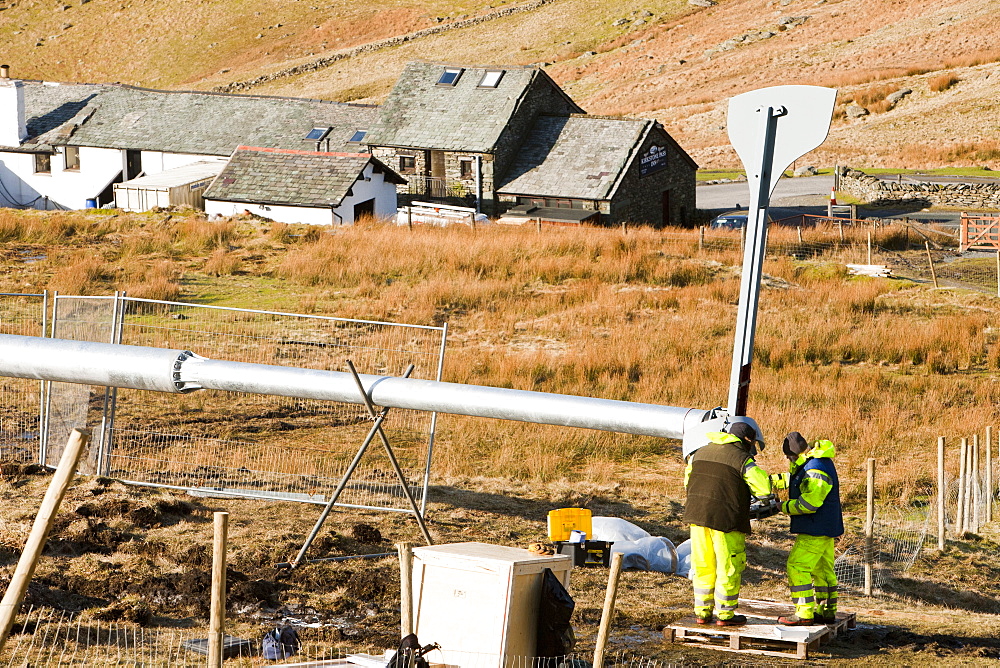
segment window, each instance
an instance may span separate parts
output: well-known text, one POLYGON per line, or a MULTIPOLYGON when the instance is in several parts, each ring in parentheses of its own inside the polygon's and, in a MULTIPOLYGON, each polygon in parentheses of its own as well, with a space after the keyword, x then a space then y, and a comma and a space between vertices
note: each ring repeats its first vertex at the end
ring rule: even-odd
POLYGON ((474 170, 474 161, 471 159, 460 159, 460 179, 469 179, 473 178, 474 170))
POLYGON ((414 173, 416 168, 415 156, 399 156, 399 171, 402 173, 414 173))
POLYGON ((484 74, 477 87, 484 88, 497 88, 497 87, 505 71, 499 70, 487 70, 484 74))
POLYGON ((79 147, 73 146, 66 146, 64 149, 64 154, 65 170, 74 171, 80 171, 80 164, 79 147))
POLYGON ((328 127, 315 127, 304 137, 304 141, 320 141, 325 138, 332 128, 328 127))
POLYGON ((367 133, 367 130, 359 130, 354 133, 348 141, 350 143, 359 143, 363 141, 367 133))
POLYGON ((437 82, 437 85, 448 86, 455 86, 461 75, 464 70, 461 68, 445 68, 441 76, 437 82))
POLYGON ((34 155, 34 173, 51 173, 51 156, 48 154, 38 153, 34 155))

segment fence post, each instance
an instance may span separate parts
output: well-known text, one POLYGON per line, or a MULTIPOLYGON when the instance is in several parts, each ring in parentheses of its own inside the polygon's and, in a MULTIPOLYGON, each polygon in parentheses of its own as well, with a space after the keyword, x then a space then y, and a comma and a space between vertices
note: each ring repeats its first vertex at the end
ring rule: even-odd
POLYGON ((400 569, 401 601, 401 637, 405 637, 414 632, 413 623, 412 558, 412 545, 408 542, 397 543, 397 549, 399 557, 400 569))
POLYGON ((214 535, 210 614, 209 645, 209 657, 208 664, 210 668, 220 668, 223 664, 223 647, 225 612, 226 566, 227 558, 228 520, 229 514, 225 512, 215 512, 214 517, 214 535))
POLYGON ((407 223, 408 229, 412 231, 413 227, 412 222, 412 206, 407 205, 406 209, 407 219, 407 223))
POLYGON ((938 474, 937 478, 938 496, 937 502, 938 530, 938 550, 944 551, 946 544, 945 489, 944 455, 945 451, 945 437, 939 437, 937 444, 937 458, 938 474))
POLYGON ((935 288, 939 287, 934 268, 932 258, 930 252, 929 246, 929 242, 925 240, 925 248, 930 268, 930 270, 933 282, 935 288))
POLYGON ((989 524, 993 521, 992 515, 994 491, 993 482, 992 445, 992 426, 986 426, 985 451, 985 488, 986 492, 985 505, 985 522, 989 524))
POLYGON ((797 226, 797 232, 798 242, 801 243, 803 242, 802 233, 802 228, 801 226, 797 226))
POLYGON ((875 459, 870 457, 867 461, 866 493, 865 551, 864 566, 864 596, 871 596, 873 581, 872 563, 873 559, 872 550, 873 546, 874 500, 875 459))
POLYGON ((956 524, 956 536, 960 539, 965 531, 965 524, 966 520, 965 515, 966 506, 965 502, 967 478, 966 470, 967 448, 967 439, 961 438, 960 445, 959 486, 957 503, 956 524))
MULTIPOLYGON (((699 253, 703 251, 704 243, 704 234, 705 226, 699 226, 698 245, 698 249, 699 253)), ((1000 253, 998 253, 998 267, 1000 267, 1000 253)))
POLYGON ((869 229, 867 237, 867 264, 870 265, 872 264, 872 233, 869 229))
POLYGON ((996 264, 997 286, 997 295, 1000 296, 1000 250, 999 248, 996 257, 996 264))
POLYGON ((745 225, 740 228, 740 248, 741 252, 744 250, 745 246, 746 235, 746 231, 747 225, 745 225))
POLYGON ((603 668, 605 651, 610 626, 614 613, 616 595, 623 556, 622 552, 613 552, 609 572, 609 577, 604 605, 596 642, 593 664, 593 668, 603 668))
POLYGON ((4 645, 12 627, 17 612, 30 583, 60 505, 75 476, 78 463, 91 435, 90 429, 73 429, 61 456, 60 461, 43 499, 16 567, 0 604, 0 649, 4 645))
POLYGON ((844 235, 843 224, 842 222, 838 222, 838 224, 840 240, 842 243, 844 240, 844 235))
POLYGON ((970 478, 972 486, 971 505, 971 531, 975 534, 979 533, 981 498, 981 494, 979 472, 979 434, 974 434, 972 438, 971 455, 971 465, 972 474, 970 478))

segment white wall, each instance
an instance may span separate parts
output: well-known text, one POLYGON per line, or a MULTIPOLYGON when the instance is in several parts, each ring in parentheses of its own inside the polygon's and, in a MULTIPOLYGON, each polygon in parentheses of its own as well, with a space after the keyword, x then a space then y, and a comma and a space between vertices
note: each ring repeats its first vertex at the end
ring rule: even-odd
POLYGON ((373 166, 370 162, 363 171, 363 175, 369 181, 357 180, 352 187, 353 194, 345 198, 336 211, 343 219, 345 224, 353 224, 354 220, 353 213, 355 205, 370 199, 375 199, 375 216, 382 218, 391 218, 396 215, 397 203, 396 184, 384 182, 384 174, 374 174, 373 166))
POLYGON ((233 216, 249 211, 254 214, 279 222, 293 224, 297 223, 328 226, 340 224, 330 208, 319 208, 254 204, 205 199, 204 203, 206 214, 213 215, 233 216))
POLYGON ((84 209, 87 199, 96 198, 122 169, 122 152, 116 149, 80 147, 79 151, 80 159, 80 170, 65 171, 65 153, 59 153, 51 156, 51 173, 34 173, 34 154, 4 152, 0 153, 0 206, 13 207, 84 209))
POLYGON ((324 225, 350 225, 354 223, 354 205, 375 198, 375 216, 390 219, 395 216, 397 203, 396 185, 392 183, 385 183, 384 174, 373 174, 373 166, 370 162, 363 171, 363 177, 370 180, 359 179, 352 187, 353 194, 345 198, 341 205, 333 210, 321 208, 251 204, 205 199, 205 213, 228 216, 240 214, 247 210, 253 213, 279 222, 324 225))

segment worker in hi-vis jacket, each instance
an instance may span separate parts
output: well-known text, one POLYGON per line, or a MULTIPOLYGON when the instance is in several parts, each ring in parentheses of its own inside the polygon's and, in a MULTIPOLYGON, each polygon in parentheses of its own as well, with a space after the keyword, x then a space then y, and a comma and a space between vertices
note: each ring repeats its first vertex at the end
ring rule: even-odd
POLYGON ((717 626, 745 625, 747 617, 736 614, 742 574, 746 564, 745 537, 751 532, 750 521, 751 496, 761 499, 771 498, 770 476, 754 461, 757 442, 763 449, 763 440, 754 427, 745 422, 732 422, 727 431, 707 433, 708 444, 697 449, 688 458, 685 473, 685 485, 687 492, 685 519, 690 525, 695 617, 699 624, 711 623, 714 610, 717 626))
POLYGON ((800 433, 792 431, 786 436, 783 443, 783 452, 790 462, 788 478, 789 500, 781 504, 781 511, 791 516, 791 532, 797 535, 787 561, 787 576, 795 609, 795 615, 779 617, 778 623, 788 625, 810 625, 818 623, 832 623, 836 621, 838 585, 834 569, 834 539, 844 533, 838 475, 834 465, 835 447, 829 440, 818 440, 810 447, 800 433))

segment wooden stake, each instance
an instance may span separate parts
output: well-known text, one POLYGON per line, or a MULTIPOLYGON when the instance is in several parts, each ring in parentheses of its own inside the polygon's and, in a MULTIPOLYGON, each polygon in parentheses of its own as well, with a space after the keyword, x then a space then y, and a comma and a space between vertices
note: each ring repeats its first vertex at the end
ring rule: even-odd
POLYGON ((79 460, 91 436, 90 429, 74 429, 71 433, 62 454, 60 461, 47 490, 11 580, 0 604, 0 650, 3 647, 34 572, 61 503, 74 478, 79 460))
POLYGON ((399 557, 401 594, 401 618, 400 627, 401 637, 405 637, 414 632, 413 617, 412 565, 412 545, 408 542, 401 542, 396 545, 399 557))
POLYGON ((993 519, 992 517, 994 493, 992 452, 992 426, 986 426, 985 451, 985 489, 986 493, 985 498, 985 523, 992 523, 993 519))
POLYGON ((868 231, 867 250, 867 264, 870 265, 872 264, 872 234, 870 230, 868 231))
POLYGON ((925 248, 929 264, 931 274, 933 282, 935 288, 939 287, 937 278, 929 248, 929 242, 925 240, 925 248))
POLYGON ((593 668, 603 668, 609 629, 614 612, 616 595, 623 556, 622 552, 614 552, 611 559, 608 582, 603 610, 597 637, 593 664, 593 668))
POLYGON ((802 232, 802 228, 801 226, 797 226, 797 230, 798 242, 801 243, 803 242, 802 232))
POLYGON ((864 569, 864 596, 871 596, 873 582, 872 562, 873 558, 872 551, 874 518, 875 514, 874 503, 875 459, 870 457, 867 461, 866 496, 865 550, 864 569))
MULTIPOLYGON (((699 226, 698 249, 699 253, 703 251, 704 243, 705 226, 699 226)), ((998 254, 998 258, 1000 258, 1000 254, 998 254)))
POLYGON ((997 282, 998 284, 997 289, 997 293, 1000 297, 1000 250, 998 250, 996 258, 996 266, 997 282))
POLYGON ((221 668, 223 661, 223 647, 225 612, 225 602, 228 525, 229 514, 225 512, 215 512, 214 517, 214 535, 210 614, 209 644, 208 667, 213 668, 221 668))
POLYGON ((972 486, 971 505, 971 531, 977 535, 979 532, 980 510, 981 504, 981 496, 979 472, 979 435, 974 433, 972 442, 971 463, 971 468, 972 474, 970 478, 972 486))
POLYGON ((956 534, 958 538, 961 538, 965 531, 965 512, 966 506, 965 501, 967 476, 966 471, 967 449, 967 440, 963 437, 960 442, 959 486, 958 491, 957 509, 956 534))
POLYGON ((937 444, 937 489, 938 493, 937 504, 937 509, 938 549, 942 551, 946 549, 946 527, 945 504, 945 474, 944 469, 945 437, 939 437, 937 444))

